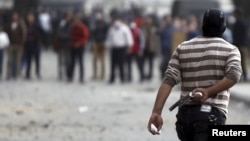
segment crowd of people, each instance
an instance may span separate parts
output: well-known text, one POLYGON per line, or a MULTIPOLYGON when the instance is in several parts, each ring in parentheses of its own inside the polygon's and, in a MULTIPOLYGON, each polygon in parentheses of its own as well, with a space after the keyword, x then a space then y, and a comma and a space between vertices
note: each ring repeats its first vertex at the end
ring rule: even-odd
MULTIPOLYGON (((146 15, 130 12, 125 12, 114 9, 110 13, 109 18, 100 11, 93 12, 90 16, 86 16, 83 12, 78 11, 76 12, 68 10, 52 15, 49 11, 43 10, 39 12, 29 12, 24 15, 20 15, 17 11, 12 11, 10 20, 0 12, 0 71, 1 79, 3 79, 3 64, 4 52, 7 56, 6 77, 7 80, 16 79, 22 77, 28 80, 32 79, 31 72, 32 61, 35 61, 36 78, 41 79, 41 67, 40 63, 42 50, 48 50, 53 49, 58 54, 58 80, 72 82, 74 77, 75 65, 79 62, 79 82, 83 84, 85 80, 84 75, 84 55, 86 51, 86 47, 90 42, 93 59, 93 80, 104 80, 107 78, 110 84, 115 83, 117 72, 118 69, 120 82, 122 83, 134 81, 132 64, 136 63, 139 76, 139 82, 150 81, 155 76, 153 71, 155 67, 159 67, 160 79, 161 81, 164 77, 165 72, 172 53, 181 42, 201 35, 200 19, 194 15, 184 18, 171 17, 169 14, 162 17, 158 17, 153 14, 146 15), (107 50, 110 51, 110 75, 106 77, 107 64, 105 58, 107 54, 107 50), (160 56, 161 60, 160 66, 155 65, 155 58, 160 56), (22 74, 22 69, 25 69, 25 75, 22 74)), ((223 37, 229 42, 237 46, 241 52, 243 65, 243 80, 247 82, 247 61, 248 57, 247 38, 247 28, 241 18, 242 14, 240 10, 233 11, 236 21, 233 25, 228 27, 223 37)))

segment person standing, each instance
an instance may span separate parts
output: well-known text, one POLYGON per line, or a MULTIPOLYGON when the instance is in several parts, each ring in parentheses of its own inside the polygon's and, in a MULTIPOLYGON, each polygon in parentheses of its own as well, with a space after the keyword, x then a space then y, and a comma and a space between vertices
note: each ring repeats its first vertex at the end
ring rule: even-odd
POLYGON ((47 8, 42 8, 38 16, 39 23, 41 30, 41 41, 43 42, 41 42, 44 49, 48 50, 51 44, 51 41, 50 41, 52 33, 52 19, 50 14, 47 8))
POLYGON ((174 28, 172 24, 172 18, 168 15, 163 18, 164 22, 164 24, 162 28, 158 31, 158 34, 160 38, 161 53, 162 57, 162 61, 160 67, 161 77, 161 81, 164 77, 165 71, 168 65, 168 63, 171 57, 172 49, 172 38, 174 30, 174 28))
POLYGON ((106 68, 105 59, 105 54, 106 52, 104 44, 106 39, 109 26, 104 20, 103 18, 104 18, 102 14, 101 13, 97 13, 96 16, 95 27, 93 31, 93 38, 94 42, 93 47, 93 80, 99 79, 102 80, 105 78, 105 73, 106 68), (100 70, 98 64, 100 61, 100 70))
POLYGON ((165 103, 171 91, 172 87, 182 81, 181 86, 181 92, 180 99, 192 93, 193 98, 182 106, 179 106, 178 111, 176 116, 177 120, 175 124, 176 126, 176 131, 178 136, 181 141, 208 141, 208 125, 225 125, 228 111, 228 106, 230 95, 229 89, 239 81, 242 71, 240 53, 237 47, 229 43, 222 38, 222 35, 225 30, 225 18, 224 13, 220 10, 215 8, 206 10, 203 17, 202 36, 191 39, 191 40, 182 42, 174 52, 170 61, 163 81, 159 89, 150 119, 148 123, 148 130, 154 135, 158 134, 151 129, 151 123, 155 125, 158 131, 163 127, 163 120, 161 115, 165 103))
POLYGON ((145 46, 145 40, 144 35, 142 31, 137 25, 135 22, 132 22, 130 26, 130 28, 132 35, 134 44, 133 44, 131 48, 129 48, 127 55, 127 67, 128 73, 127 71, 128 79, 127 77, 128 82, 131 82, 133 77, 132 76, 132 64, 134 60, 136 61, 140 78, 140 82, 142 82, 144 81, 143 66, 143 53, 145 46))
POLYGON ((35 17, 36 16, 32 13, 28 13, 27 16, 27 38, 25 42, 25 46, 24 51, 26 55, 27 62, 26 71, 26 77, 24 77, 28 80, 31 79, 30 73, 32 64, 32 60, 34 59, 36 68, 36 75, 38 79, 41 79, 40 70, 40 50, 39 42, 40 36, 40 29, 35 17))
POLYGON ((0 80, 2 80, 2 77, 3 73, 2 75, 3 70, 4 54, 5 48, 6 48, 8 47, 10 42, 9 39, 9 38, 7 34, 3 29, 3 27, 1 23, 0 24, 0 80))
POLYGON ((150 80, 152 79, 153 75, 154 62, 155 56, 159 47, 159 39, 157 35, 157 30, 153 23, 153 20, 151 16, 147 16, 144 20, 144 21, 141 28, 142 28, 143 33, 145 37, 145 47, 143 55, 143 61, 144 73, 145 79, 150 80), (147 69, 145 69, 146 62, 148 65, 147 69))
POLYGON ((248 50, 247 45, 248 35, 248 31, 247 26, 243 19, 242 14, 242 13, 241 9, 235 9, 234 13, 233 11, 233 16, 235 17, 236 21, 233 25, 232 29, 233 43, 234 45, 238 47, 241 54, 242 65, 243 75, 243 81, 247 81, 248 77, 248 69, 247 71, 248 65, 248 50))
POLYGON ((7 26, 7 31, 10 41, 10 46, 7 50, 8 57, 7 66, 7 80, 12 79, 16 79, 16 78, 21 76, 21 61, 23 53, 24 44, 26 40, 27 30, 26 31, 26 26, 24 22, 19 16, 19 14, 15 11, 13 11, 11 17, 11 21, 7 26))
POLYGON ((109 84, 110 84, 114 83, 115 79, 115 75, 116 67, 120 68, 119 69, 121 83, 125 82, 124 73, 124 69, 126 53, 129 47, 132 47, 133 43, 133 40, 131 32, 128 26, 122 21, 118 11, 117 11, 113 13, 113 22, 110 28, 109 29, 106 41, 105 42, 105 46, 111 48, 111 71, 110 75, 109 84))
POLYGON ((198 23, 197 19, 195 15, 190 15, 188 18, 187 28, 186 39, 187 40, 189 40, 196 37, 200 35, 198 23))
POLYGON ((70 32, 72 24, 72 14, 69 10, 68 12, 66 12, 62 20, 60 21, 58 29, 56 35, 57 40, 56 49, 58 56, 58 79, 61 80, 69 77, 70 63, 70 32))
POLYGON ((74 73, 75 64, 78 60, 80 69, 79 74, 80 72, 79 79, 80 83, 83 83, 84 81, 84 66, 83 62, 84 56, 85 44, 87 43, 89 35, 89 31, 87 27, 81 20, 81 17, 78 13, 74 18, 73 24, 71 29, 70 32, 70 50, 71 62, 69 74, 69 82, 73 81, 74 73))

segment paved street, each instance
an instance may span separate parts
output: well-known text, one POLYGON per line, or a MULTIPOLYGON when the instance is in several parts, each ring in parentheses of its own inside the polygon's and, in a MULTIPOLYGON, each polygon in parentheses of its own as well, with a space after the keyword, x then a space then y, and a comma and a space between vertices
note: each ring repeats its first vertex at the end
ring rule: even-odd
MULTIPOLYGON (((146 128, 156 94, 158 88, 160 84, 158 70, 159 65, 156 61, 155 74, 155 78, 150 82, 138 83, 138 77, 137 70, 134 68, 134 81, 130 84, 121 85, 118 79, 114 85, 108 85, 107 80, 103 81, 91 81, 92 68, 91 64, 92 62, 90 54, 86 52, 85 61, 85 84, 80 84, 77 79, 78 69, 76 69, 76 75, 73 83, 61 82, 57 80, 57 59, 55 53, 51 52, 43 52, 42 57, 42 80, 37 80, 34 76, 31 81, 20 79, 16 81, 6 81, 0 82, 0 141, 140 141, 171 141, 178 140, 175 131, 174 127, 176 110, 169 112, 167 108, 179 98, 179 86, 175 87, 166 104, 163 116, 165 118, 161 136, 153 136, 148 132, 146 128)), ((242 101, 232 99, 230 103, 228 119, 227 124, 250 124, 250 114, 249 107, 242 101)))

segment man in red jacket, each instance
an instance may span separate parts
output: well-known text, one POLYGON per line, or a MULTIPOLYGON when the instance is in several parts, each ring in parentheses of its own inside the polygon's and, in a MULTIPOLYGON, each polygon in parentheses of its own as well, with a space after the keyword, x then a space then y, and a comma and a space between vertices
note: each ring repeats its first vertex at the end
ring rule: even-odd
POLYGON ((84 74, 83 65, 83 57, 85 45, 87 42, 89 35, 88 27, 83 23, 82 23, 81 19, 79 15, 78 15, 74 17, 74 21, 70 32, 70 43, 71 49, 70 47, 71 61, 71 68, 69 74, 69 79, 70 83, 73 79, 74 75, 74 70, 76 61, 78 60, 80 67, 80 78, 79 78, 81 83, 83 83, 83 76, 84 78, 83 72, 84 74))
POLYGON ((130 48, 129 49, 127 57, 127 75, 128 82, 131 82, 133 77, 132 76, 132 65, 133 61, 136 61, 138 69, 138 70, 140 77, 140 82, 143 82, 144 78, 143 62, 143 58, 142 57, 145 46, 145 39, 144 35, 142 31, 136 23, 137 22, 132 22, 130 25, 130 29, 132 34, 133 40, 134 45, 130 48))

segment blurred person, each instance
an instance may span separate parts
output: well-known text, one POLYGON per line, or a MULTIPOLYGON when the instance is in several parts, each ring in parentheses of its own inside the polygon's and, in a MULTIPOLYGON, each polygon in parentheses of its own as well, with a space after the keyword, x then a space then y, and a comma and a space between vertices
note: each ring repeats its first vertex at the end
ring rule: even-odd
POLYGON ((8 11, 3 9, 0 9, 0 22, 3 29, 5 29, 7 24, 7 22, 9 19, 8 11))
POLYGON ((123 84, 125 82, 124 69, 126 54, 127 51, 129 47, 132 47, 133 43, 133 39, 132 34, 130 30, 128 25, 127 25, 123 22, 120 13, 117 11, 115 10, 111 12, 112 21, 113 20, 110 28, 109 29, 107 37, 105 41, 105 46, 111 49, 111 54, 110 52, 111 58, 110 57, 111 61, 110 72, 109 84, 113 84, 115 80, 116 76, 116 71, 117 67, 118 67, 120 75, 120 80, 123 84))
POLYGON ((244 20, 243 19, 242 14, 243 14, 241 9, 235 9, 233 12, 233 16, 234 16, 236 21, 235 22, 232 27, 233 44, 238 47, 241 54, 242 65, 243 75, 243 81, 247 81, 248 77, 248 69, 247 71, 248 65, 248 49, 247 45, 248 35, 248 29, 246 24, 244 20))
POLYGON ((152 17, 149 14, 144 20, 141 28, 145 37, 145 47, 143 55, 143 61, 144 73, 145 79, 150 80, 152 79, 153 75, 154 62, 155 56, 158 50, 159 46, 159 39, 157 35, 157 30, 155 26, 154 25, 152 17), (145 67, 147 64, 147 69, 145 69, 145 67))
POLYGON ((166 69, 168 65, 168 63, 171 57, 172 49, 172 40, 174 29, 172 22, 172 20, 171 16, 167 15, 168 16, 164 16, 163 20, 164 20, 163 28, 162 26, 160 30, 159 28, 158 34, 160 38, 160 44, 162 59, 160 67, 161 77, 162 80, 164 78, 164 74, 166 69))
POLYGON ((97 13, 96 16, 95 27, 93 30, 93 42, 94 40, 93 49, 93 80, 99 79, 102 80, 105 78, 106 68, 105 60, 105 56, 106 50, 104 45, 105 43, 106 37, 107 39, 107 34, 109 26, 105 21, 103 16, 101 13, 97 13), (100 65, 98 64, 99 62, 100 64, 100 65))
POLYGON ((139 28, 141 28, 143 22, 143 18, 140 16, 136 16, 134 20, 134 21, 139 28))
POLYGON ((199 27, 198 26, 198 22, 196 16, 192 15, 190 15, 188 19, 187 30, 186 36, 186 40, 189 40, 200 35, 199 27))
POLYGON ((223 35, 223 39, 224 39, 230 43, 232 43, 233 42, 232 31, 231 29, 227 27, 225 30, 224 34, 223 35))
POLYGON ((23 53, 25 40, 26 40, 27 33, 26 26, 24 22, 16 11, 13 11, 11 16, 11 20, 10 22, 7 26, 7 31, 10 41, 10 46, 7 50, 8 57, 7 66, 7 80, 12 79, 16 79, 16 78, 21 76, 21 61, 23 53))
POLYGON ((173 32, 172 43, 172 50, 175 50, 176 48, 181 42, 186 41, 187 37, 186 35, 187 33, 187 24, 186 20, 183 19, 178 17, 174 17, 176 18, 173 18, 174 34, 173 32))
POLYGON ((0 24, 0 80, 2 80, 3 70, 4 54, 5 49, 9 46, 10 43, 9 38, 7 34, 3 29, 3 27, 1 23, 0 24))
POLYGON ((70 55, 71 61, 69 75, 68 81, 70 82, 73 80, 74 76, 75 63, 78 61, 79 65, 79 79, 80 83, 84 83, 84 61, 83 63, 84 56, 85 46, 88 40, 89 36, 89 31, 87 27, 81 20, 81 16, 78 14, 77 13, 75 17, 74 15, 73 24, 70 31, 70 55))
POLYGON ((173 25, 176 31, 177 30, 186 31, 187 21, 186 20, 179 17, 175 17, 172 19, 173 25))
POLYGON ((151 123, 155 125, 158 131, 163 127, 163 120, 161 115, 165 103, 173 87, 181 81, 181 91, 180 100, 192 92, 193 98, 183 105, 178 107, 178 111, 176 117, 176 131, 178 136, 181 141, 208 141, 208 125, 225 125, 227 119, 229 98, 230 98, 230 93, 229 89, 239 81, 242 74, 240 53, 237 47, 229 43, 222 38, 222 35, 225 30, 225 20, 224 13, 218 9, 209 9, 205 11, 203 18, 202 36, 191 39, 191 40, 182 42, 174 52, 171 59, 163 81, 158 91, 158 92, 151 116, 148 123, 148 131, 155 135, 158 133, 151 129, 151 123), (200 95, 196 93, 200 91, 200 95))
POLYGON ((42 44, 45 49, 49 49, 50 43, 51 34, 53 29, 52 28, 52 21, 51 16, 47 9, 43 8, 45 9, 42 9, 38 16, 39 23, 42 30, 40 31, 42 31, 41 34, 42 44))
POLYGON ((40 56, 41 58, 40 52, 41 54, 40 48, 40 44, 39 46, 40 40, 40 28, 38 23, 34 14, 30 12, 30 13, 27 14, 26 18, 27 22, 26 27, 27 25, 27 37, 25 43, 24 51, 27 63, 26 70, 26 74, 25 78, 28 80, 31 79, 31 75, 30 77, 31 71, 32 61, 34 58, 35 63, 36 77, 39 79, 41 79, 40 70, 40 56))
POLYGON ((132 34, 133 42, 132 48, 131 46, 128 50, 128 51, 126 59, 127 65, 127 81, 130 82, 131 82, 133 77, 132 76, 132 64, 134 60, 136 61, 140 78, 140 80, 138 81, 142 82, 144 81, 143 66, 143 53, 145 46, 145 39, 144 35, 142 31, 135 22, 132 22, 130 25, 130 29, 132 34))
POLYGON ((69 75, 70 67, 70 34, 72 23, 72 21, 73 15, 71 11, 67 11, 64 15, 63 19, 60 20, 58 29, 56 35, 57 44, 55 46, 57 52, 58 58, 58 79, 61 80, 65 78, 68 79, 69 75))

